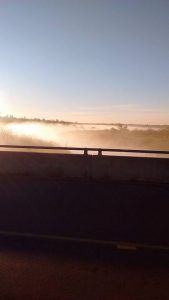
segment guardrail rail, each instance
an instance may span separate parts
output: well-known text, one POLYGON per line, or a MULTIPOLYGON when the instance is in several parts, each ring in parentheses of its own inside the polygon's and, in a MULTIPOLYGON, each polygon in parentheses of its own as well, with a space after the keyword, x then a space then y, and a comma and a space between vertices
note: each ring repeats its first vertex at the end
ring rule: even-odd
POLYGON ((0 149, 22 149, 39 150, 43 150, 70 151, 81 151, 85 154, 83 155, 89 155, 89 152, 95 152, 99 155, 97 156, 102 156, 104 152, 115 153, 122 153, 149 154, 169 155, 169 151, 161 150, 149 150, 129 149, 107 148, 103 148, 83 147, 64 147, 44 146, 38 146, 20 145, 0 145, 0 149))

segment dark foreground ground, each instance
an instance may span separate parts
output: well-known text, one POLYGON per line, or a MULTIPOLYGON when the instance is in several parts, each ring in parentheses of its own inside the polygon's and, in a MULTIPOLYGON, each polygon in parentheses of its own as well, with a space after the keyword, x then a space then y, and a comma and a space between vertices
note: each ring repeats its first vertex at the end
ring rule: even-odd
MULTIPOLYGON (((0 180, 0 231, 40 234, 113 241, 138 243, 169 246, 169 223, 168 219, 169 205, 169 186, 148 184, 95 182, 71 180, 64 180, 53 178, 45 178, 9 176, 2 176, 0 180)), ((111 299, 128 300, 169 299, 169 251, 158 252, 149 250, 129 251, 118 251, 110 246, 67 242, 51 241, 23 238, 6 238, 1 235, 0 242, 0 299, 8 300, 23 299, 42 299, 46 300, 50 299, 65 300, 88 299, 107 300, 111 299)))
POLYGON ((80 300, 110 300, 114 299, 119 300, 169 300, 169 255, 165 253, 123 252, 117 252, 108 247, 104 248, 100 246, 84 245, 86 246, 57 243, 54 246, 49 243, 45 245, 39 242, 23 241, 19 240, 17 243, 1 245, 0 252, 0 299, 7 300, 15 300, 21 299, 30 300, 80 300))
POLYGON ((1 176, 0 181, 0 231, 18 232, 79 238, 112 241, 139 243, 153 245, 161 245, 169 246, 169 185, 165 184, 152 184, 109 182, 98 182, 74 180, 64 180, 53 178, 22 176, 1 176))

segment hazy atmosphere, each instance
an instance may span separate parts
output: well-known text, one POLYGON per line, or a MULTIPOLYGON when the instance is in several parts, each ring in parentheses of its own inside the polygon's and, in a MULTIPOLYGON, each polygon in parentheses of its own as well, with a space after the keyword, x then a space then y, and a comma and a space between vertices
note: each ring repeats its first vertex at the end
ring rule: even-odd
POLYGON ((11 117, 3 118, 0 118, 0 136, 1 144, 22 145, 54 146, 71 147, 71 146, 80 147, 124 148, 158 150, 169 150, 169 125, 163 126, 141 125, 127 124, 94 124, 72 123, 68 123, 61 121, 43 120, 37 119, 33 120, 23 119, 19 119, 11 117))

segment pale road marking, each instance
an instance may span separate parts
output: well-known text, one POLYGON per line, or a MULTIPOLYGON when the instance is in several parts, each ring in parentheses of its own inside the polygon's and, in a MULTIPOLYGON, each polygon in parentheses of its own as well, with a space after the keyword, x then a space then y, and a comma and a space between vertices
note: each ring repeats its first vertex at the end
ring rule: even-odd
POLYGON ((42 240, 61 241, 70 242, 74 242, 103 245, 109 245, 113 246, 117 249, 122 250, 131 250, 133 251, 141 249, 154 250, 162 250, 169 251, 169 246, 164 246, 154 245, 135 243, 121 242, 113 241, 99 240, 82 238, 78 238, 59 236, 46 235, 38 234, 24 233, 14 232, 10 232, 0 231, 0 237, 6 237, 13 238, 11 237, 22 238, 30 238, 42 240))

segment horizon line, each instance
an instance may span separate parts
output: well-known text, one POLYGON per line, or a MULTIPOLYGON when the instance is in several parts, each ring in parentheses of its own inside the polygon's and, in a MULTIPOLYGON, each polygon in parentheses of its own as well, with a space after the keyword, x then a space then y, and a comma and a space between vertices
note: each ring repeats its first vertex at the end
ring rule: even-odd
POLYGON ((30 117, 22 116, 19 117, 12 114, 6 115, 1 115, 0 113, 0 119, 6 119, 4 118, 11 119, 26 121, 32 121, 58 123, 63 123, 79 125, 106 125, 104 126, 112 125, 112 126, 116 125, 120 125, 137 126, 152 126, 150 127, 159 126, 157 127, 164 126, 169 126, 169 124, 163 123, 164 124, 146 123, 136 123, 112 122, 107 123, 105 122, 84 122, 72 121, 56 119, 50 118, 52 119, 47 118, 35 117, 30 117))

